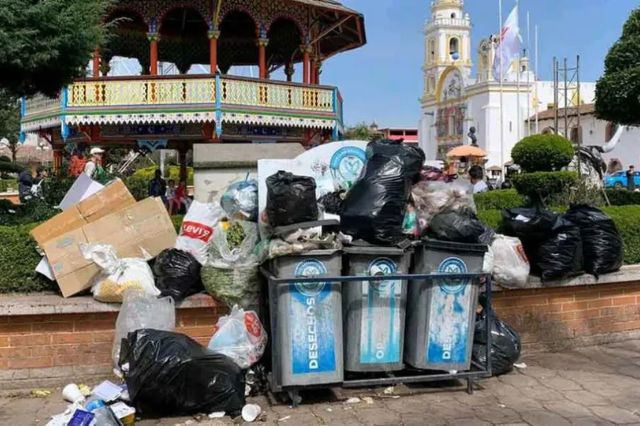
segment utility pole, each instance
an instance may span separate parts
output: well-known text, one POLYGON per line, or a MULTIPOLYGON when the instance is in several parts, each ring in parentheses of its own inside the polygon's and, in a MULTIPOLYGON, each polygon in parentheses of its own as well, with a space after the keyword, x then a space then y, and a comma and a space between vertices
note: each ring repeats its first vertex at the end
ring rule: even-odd
POLYGON ((559 103, 558 90, 559 92, 558 82, 559 78, 558 71, 558 62, 556 57, 554 57, 553 59, 554 91, 554 130, 556 134, 559 134, 559 112, 558 114, 559 103))

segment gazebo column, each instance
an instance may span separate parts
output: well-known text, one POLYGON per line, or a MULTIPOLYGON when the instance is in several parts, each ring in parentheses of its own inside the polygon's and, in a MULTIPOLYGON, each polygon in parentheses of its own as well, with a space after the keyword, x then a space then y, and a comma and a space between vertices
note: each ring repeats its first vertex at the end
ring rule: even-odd
POLYGON ((260 79, 268 79, 268 74, 266 58, 266 48, 269 42, 268 38, 260 37, 258 40, 259 66, 259 73, 260 79))
POLYGON ((311 53, 312 47, 309 45, 302 45, 301 49, 303 53, 303 84, 311 84, 311 53))
POLYGON ((295 72, 295 68, 293 64, 290 62, 288 62, 285 66, 285 74, 287 78, 287 82, 292 82, 293 80, 293 76, 295 72))
POLYGON ((160 36, 157 31, 151 31, 147 34, 150 45, 150 59, 149 74, 153 76, 158 75, 158 60, 159 62, 158 53, 158 44, 160 36))
POLYGON ((208 33, 210 52, 210 73, 214 75, 217 71, 218 65, 218 50, 217 52, 218 44, 218 40, 220 36, 220 31, 216 29, 216 27, 212 25, 208 33))
POLYGON ((178 149, 179 157, 179 182, 187 182, 188 173, 187 170, 187 157, 188 147, 182 146, 178 149))
POLYGON ((96 48, 93 53, 92 60, 92 77, 95 78, 99 78, 100 76, 101 61, 99 49, 96 48))
POLYGON ((55 175, 59 175, 62 169, 63 155, 63 147, 59 146, 54 146, 53 151, 53 174, 55 175))

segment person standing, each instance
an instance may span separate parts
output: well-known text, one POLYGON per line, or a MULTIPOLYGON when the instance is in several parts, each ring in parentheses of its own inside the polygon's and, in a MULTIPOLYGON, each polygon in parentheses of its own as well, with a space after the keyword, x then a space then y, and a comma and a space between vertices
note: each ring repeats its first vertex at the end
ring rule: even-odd
POLYGON ((474 194, 479 193, 486 192, 490 189, 484 180, 484 173, 482 167, 478 166, 479 165, 474 165, 469 169, 469 173, 470 181, 473 186, 473 190, 474 194))
POLYGON ((635 183, 635 169, 634 165, 630 165, 629 168, 626 173, 627 181, 627 189, 630 191, 635 191, 636 186, 635 183))
POLYGON ((85 165, 84 169, 84 173, 92 179, 97 181, 101 183, 106 183, 107 177, 106 173, 102 166, 102 159, 105 152, 104 150, 98 147, 95 147, 90 150, 90 158, 85 165))
POLYGON ((155 170, 155 177, 149 182, 149 186, 148 193, 149 197, 161 197, 165 205, 167 205, 167 199, 166 195, 167 189, 166 181, 162 177, 162 173, 160 169, 155 170))

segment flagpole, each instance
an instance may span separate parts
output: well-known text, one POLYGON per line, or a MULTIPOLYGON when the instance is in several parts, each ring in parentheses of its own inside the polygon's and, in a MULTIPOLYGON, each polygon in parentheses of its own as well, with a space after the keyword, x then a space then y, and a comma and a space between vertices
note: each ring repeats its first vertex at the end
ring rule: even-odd
POLYGON ((535 112, 536 116, 535 124, 536 134, 539 134, 539 118, 538 120, 539 107, 538 86, 537 82, 539 78, 538 75, 538 24, 535 27, 535 79, 536 79, 535 83, 536 103, 537 101, 536 108, 535 112))
MULTIPOLYGON (((500 162, 501 162, 500 166, 504 177, 504 121, 503 98, 503 68, 502 63, 500 63, 499 77, 500 79, 499 83, 500 103, 500 162)), ((503 58, 502 51, 502 27, 503 23, 502 8, 502 0, 499 0, 499 28, 498 35, 500 43, 498 46, 499 52, 499 56, 501 62, 503 58)))
MULTIPOLYGON (((527 126, 526 131, 526 135, 529 136, 531 132, 530 120, 531 114, 531 98, 530 75, 530 71, 531 70, 527 69, 527 75, 526 79, 527 87, 527 115, 526 120, 527 126)), ((530 13, 531 12, 527 11, 527 50, 528 54, 527 58, 530 58, 531 54, 530 35, 530 13)), ((529 68, 530 66, 530 60, 529 63, 529 68)))
MULTIPOLYGON (((521 84, 520 86, 521 78, 521 63, 522 53, 520 49, 517 58, 516 80, 517 86, 517 93, 516 97, 517 105, 517 111, 516 109, 517 116, 516 120, 517 124, 516 128, 517 138, 518 143, 521 139, 521 115, 520 94, 521 84)), ((519 2, 520 1, 516 0, 516 7, 519 15, 519 2)), ((518 28, 519 26, 519 16, 518 17, 518 28)))

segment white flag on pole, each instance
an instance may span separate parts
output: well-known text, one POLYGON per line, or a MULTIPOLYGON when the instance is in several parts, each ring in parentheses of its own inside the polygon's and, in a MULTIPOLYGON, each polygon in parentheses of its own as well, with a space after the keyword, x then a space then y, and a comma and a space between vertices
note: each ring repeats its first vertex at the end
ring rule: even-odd
POLYGON ((505 22, 501 32, 499 45, 496 51, 493 69, 493 76, 496 81, 503 79, 507 74, 512 61, 520 55, 522 39, 520 33, 518 14, 518 5, 516 5, 511 12, 505 22))

